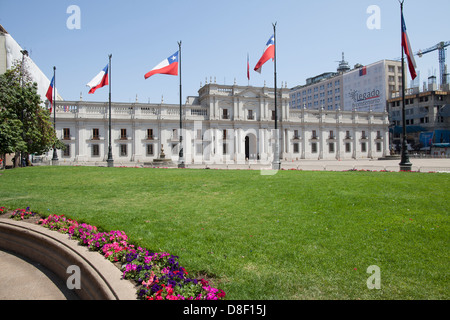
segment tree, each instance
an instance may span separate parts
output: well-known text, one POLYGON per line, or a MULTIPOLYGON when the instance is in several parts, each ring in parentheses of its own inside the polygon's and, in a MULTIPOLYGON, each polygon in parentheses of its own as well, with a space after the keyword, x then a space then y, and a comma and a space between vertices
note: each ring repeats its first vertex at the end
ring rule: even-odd
POLYGON ((4 74, 0 76, 0 154, 3 155, 15 152, 25 154, 41 154, 47 152, 54 146, 60 148, 64 145, 57 139, 55 131, 50 120, 50 114, 48 110, 42 107, 41 97, 37 92, 37 84, 32 82, 31 78, 25 68, 23 68, 21 61, 16 61, 11 69, 7 70, 4 74))

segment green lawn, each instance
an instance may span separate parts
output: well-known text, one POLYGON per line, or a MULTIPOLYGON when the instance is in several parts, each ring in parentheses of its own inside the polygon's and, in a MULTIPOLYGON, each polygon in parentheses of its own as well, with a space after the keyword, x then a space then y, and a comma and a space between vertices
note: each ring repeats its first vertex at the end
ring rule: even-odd
POLYGON ((449 249, 450 175, 437 173, 325 172, 281 171, 272 176, 263 176, 256 170, 212 170, 74 167, 35 167, 2 171, 0 178, 0 205, 12 209, 30 206, 32 210, 45 215, 52 213, 61 214, 109 230, 123 230, 130 237, 130 241, 156 251, 162 250, 179 256, 179 263, 192 273, 206 274, 213 278, 212 283, 226 292, 229 299, 449 299, 449 249), (370 275, 366 271, 370 265, 377 265, 381 272, 381 289, 368 290, 366 282, 370 275))

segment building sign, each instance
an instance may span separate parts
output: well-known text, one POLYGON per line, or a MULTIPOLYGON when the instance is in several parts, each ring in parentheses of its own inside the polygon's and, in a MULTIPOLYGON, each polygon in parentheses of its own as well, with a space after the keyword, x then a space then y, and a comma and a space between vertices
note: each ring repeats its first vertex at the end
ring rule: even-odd
POLYGON ((381 61, 371 65, 362 67, 351 71, 343 75, 343 95, 343 109, 349 111, 353 110, 362 111, 384 112, 386 105, 386 91, 385 68, 385 61, 381 61))

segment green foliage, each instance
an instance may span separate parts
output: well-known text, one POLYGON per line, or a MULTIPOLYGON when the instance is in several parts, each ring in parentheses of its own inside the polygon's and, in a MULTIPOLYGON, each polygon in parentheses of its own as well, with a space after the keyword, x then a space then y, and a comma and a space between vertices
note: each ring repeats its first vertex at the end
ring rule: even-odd
POLYGON ((22 62, 16 62, 13 67, 0 76, 0 154, 4 154, 17 152, 41 154, 51 149, 54 144, 61 148, 61 144, 57 138, 51 122, 49 112, 41 106, 41 99, 37 92, 37 84, 32 82, 29 75, 26 70, 26 67, 22 68, 22 62))

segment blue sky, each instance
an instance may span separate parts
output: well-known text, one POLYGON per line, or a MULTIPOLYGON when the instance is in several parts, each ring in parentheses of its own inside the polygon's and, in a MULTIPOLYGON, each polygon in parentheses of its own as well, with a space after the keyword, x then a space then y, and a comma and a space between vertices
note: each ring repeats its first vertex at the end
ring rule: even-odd
MULTIPOLYGON (((400 6, 397 0, 318 0, 314 1, 292 0, 269 1, 265 0, 174 0, 170 1, 140 0, 123 1, 111 0, 80 1, 74 0, 0 0, 0 23, 22 47, 28 50, 32 58, 50 80, 53 74, 53 66, 57 67, 57 87, 64 100, 78 100, 81 92, 85 101, 108 101, 108 88, 98 89, 94 95, 89 95, 86 85, 108 62, 108 54, 112 53, 112 100, 119 102, 134 102, 137 94, 139 102, 159 103, 164 95, 164 102, 177 104, 179 100, 179 78, 174 76, 156 75, 144 81, 144 74, 178 49, 178 41, 182 40, 182 59, 183 103, 187 96, 197 95, 200 84, 211 78, 220 84, 233 84, 235 78, 238 85, 247 85, 246 71, 247 57, 249 53, 251 70, 259 59, 267 41, 273 32, 272 23, 277 21, 277 63, 278 85, 286 81, 289 88, 305 83, 305 79, 322 73, 336 70, 343 51, 351 67, 357 63, 368 64, 384 59, 400 58, 400 6), (368 29, 367 20, 372 16, 366 10, 371 4, 380 7, 380 29, 368 29), (71 4, 80 7, 80 29, 68 29, 66 23, 73 15, 66 10, 71 4)), ((450 0, 405 0, 404 15, 413 51, 434 46, 437 42, 450 40, 449 16, 450 0)), ((422 84, 434 71, 439 78, 438 52, 434 51, 420 58, 416 57, 422 84)), ((265 83, 273 88, 273 63, 269 61, 264 66, 261 74, 251 71, 250 85, 261 86, 265 83)))

